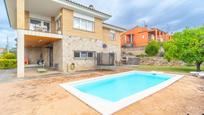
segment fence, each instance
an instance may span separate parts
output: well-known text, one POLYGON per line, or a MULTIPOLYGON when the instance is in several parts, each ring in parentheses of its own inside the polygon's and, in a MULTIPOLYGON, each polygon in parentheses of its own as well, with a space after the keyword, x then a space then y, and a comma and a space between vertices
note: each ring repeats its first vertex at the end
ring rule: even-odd
POLYGON ((115 65, 114 61, 115 63, 115 54, 113 53, 97 53, 97 65, 100 66, 114 66, 115 65))

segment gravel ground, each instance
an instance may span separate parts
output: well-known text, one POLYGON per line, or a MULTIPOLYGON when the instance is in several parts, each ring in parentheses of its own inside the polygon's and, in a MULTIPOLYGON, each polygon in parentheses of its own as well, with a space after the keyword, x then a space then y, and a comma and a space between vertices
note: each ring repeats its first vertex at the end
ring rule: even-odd
MULTIPOLYGON (((74 81, 84 79, 101 76, 102 75, 120 72, 128 70, 120 69, 114 71, 99 71, 69 75, 51 76, 53 77, 40 78, 25 80, 21 80, 14 82, 0 83, 0 114, 5 115, 95 115, 99 114, 99 113, 78 99, 74 96, 64 90, 63 88, 59 87, 59 84, 62 83, 74 81)), ((188 76, 185 77, 178 81, 172 85, 156 93, 121 110, 115 113, 117 115, 172 115, 187 115, 185 114, 194 115, 202 115, 204 112, 204 79, 197 78, 188 76)))

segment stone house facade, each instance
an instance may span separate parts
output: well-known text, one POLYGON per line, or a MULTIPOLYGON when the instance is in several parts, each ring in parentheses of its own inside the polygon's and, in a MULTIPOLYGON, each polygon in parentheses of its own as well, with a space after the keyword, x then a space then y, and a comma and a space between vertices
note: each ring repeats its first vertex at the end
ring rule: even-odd
POLYGON ((97 10, 92 6, 88 7, 69 0, 4 0, 6 6, 9 19, 11 27, 15 29, 18 37, 17 42, 17 77, 24 77, 25 67, 31 65, 35 65, 41 60, 43 60, 45 67, 54 67, 58 70, 62 72, 67 72, 85 70, 95 69, 97 65, 96 60, 97 53, 115 53, 115 61, 120 61, 121 56, 120 39, 120 34, 126 30, 119 27, 104 23, 104 21, 108 20, 111 16, 107 14, 97 10), (69 66, 73 64, 75 65, 74 69, 69 66))

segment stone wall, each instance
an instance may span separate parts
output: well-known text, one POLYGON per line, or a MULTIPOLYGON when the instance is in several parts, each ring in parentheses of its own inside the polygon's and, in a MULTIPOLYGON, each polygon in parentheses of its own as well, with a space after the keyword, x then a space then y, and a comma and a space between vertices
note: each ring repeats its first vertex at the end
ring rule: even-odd
POLYGON ((96 67, 97 62, 96 61, 96 57, 91 59, 78 59, 74 58, 74 51, 93 51, 97 53, 103 52, 105 53, 112 52, 116 54, 116 61, 119 61, 121 56, 121 54, 120 45, 111 45, 107 44, 107 48, 103 48, 104 41, 97 39, 84 38, 71 36, 65 36, 63 39, 63 49, 62 58, 63 56, 62 63, 62 68, 63 72, 68 72, 72 71, 70 68, 70 66, 73 62, 75 65, 75 69, 74 71, 86 70, 95 69, 96 67))
POLYGON ((139 55, 143 55, 141 54, 145 55, 145 47, 139 47, 137 48, 122 48, 122 54, 125 55, 135 55, 133 56, 139 55))
POLYGON ((184 65, 184 62, 178 61, 171 61, 169 62, 165 59, 161 57, 141 57, 140 60, 140 64, 143 65, 155 65, 159 66, 157 65, 164 66, 177 66, 184 65))
POLYGON ((48 49, 46 48, 25 48, 25 55, 24 53, 25 56, 24 57, 28 58, 29 62, 29 64, 37 64, 37 62, 41 57, 40 56, 42 55, 42 59, 44 60, 45 64, 45 66, 49 66, 49 60, 48 49))
POLYGON ((53 61, 54 67, 58 68, 58 70, 63 71, 62 67, 63 65, 63 63, 62 58, 63 60, 62 55, 62 50, 63 46, 62 48, 62 42, 64 41, 60 40, 53 43, 53 61))

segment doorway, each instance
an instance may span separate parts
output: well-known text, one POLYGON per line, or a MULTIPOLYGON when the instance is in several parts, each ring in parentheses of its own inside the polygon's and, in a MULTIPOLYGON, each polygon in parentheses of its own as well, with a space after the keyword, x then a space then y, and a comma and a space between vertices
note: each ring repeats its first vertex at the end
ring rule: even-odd
POLYGON ((47 48, 48 48, 48 61, 49 59, 48 63, 49 67, 53 67, 53 44, 49 44, 47 48))

